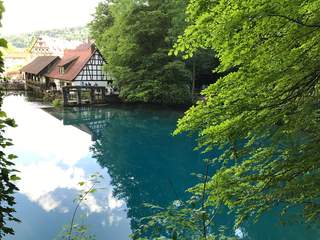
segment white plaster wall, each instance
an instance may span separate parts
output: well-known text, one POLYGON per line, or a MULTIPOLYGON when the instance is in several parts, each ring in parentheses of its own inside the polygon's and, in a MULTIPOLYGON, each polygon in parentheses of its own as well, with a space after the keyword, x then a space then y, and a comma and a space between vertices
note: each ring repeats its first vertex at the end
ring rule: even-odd
POLYGON ((61 82, 62 81, 58 79, 54 79, 54 83, 56 84, 57 90, 62 90, 61 82))
POLYGON ((72 84, 72 86, 84 86, 89 83, 91 84, 91 86, 107 87, 109 87, 109 86, 106 81, 73 81, 72 84))
POLYGON ((41 77, 40 81, 42 84, 46 84, 46 78, 45 77, 41 77))

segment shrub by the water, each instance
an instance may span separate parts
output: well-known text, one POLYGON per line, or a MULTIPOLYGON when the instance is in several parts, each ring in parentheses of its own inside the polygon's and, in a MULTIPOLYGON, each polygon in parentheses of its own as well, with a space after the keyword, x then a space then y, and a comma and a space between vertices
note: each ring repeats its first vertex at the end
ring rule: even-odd
POLYGON ((52 101, 52 103, 53 107, 57 108, 62 107, 62 100, 60 99, 56 99, 52 101))

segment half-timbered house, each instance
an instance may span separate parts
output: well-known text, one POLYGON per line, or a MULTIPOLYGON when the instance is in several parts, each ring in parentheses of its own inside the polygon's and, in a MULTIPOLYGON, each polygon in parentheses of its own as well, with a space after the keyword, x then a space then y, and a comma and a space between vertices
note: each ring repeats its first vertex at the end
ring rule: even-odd
POLYGON ((57 90, 61 90, 63 86, 89 86, 106 87, 109 91, 113 91, 112 84, 113 81, 110 75, 105 73, 103 70, 103 65, 106 63, 102 55, 95 45, 90 43, 86 43, 79 46, 73 50, 65 50, 63 58, 57 63, 53 70, 45 76, 49 78, 56 84, 57 90))

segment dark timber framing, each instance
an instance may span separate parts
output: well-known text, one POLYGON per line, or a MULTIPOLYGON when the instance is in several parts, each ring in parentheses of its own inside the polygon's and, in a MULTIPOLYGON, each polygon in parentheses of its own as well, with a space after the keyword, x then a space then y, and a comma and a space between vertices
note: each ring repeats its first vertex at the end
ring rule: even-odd
POLYGON ((110 79, 108 75, 102 70, 103 66, 106 62, 99 51, 96 49, 88 61, 78 74, 73 80, 77 82, 92 82, 90 81, 99 82, 103 81, 105 82, 112 83, 112 79, 110 79))
POLYGON ((72 106, 76 105, 79 106, 83 105, 90 104, 106 103, 106 88, 104 87, 90 86, 65 86, 62 88, 63 96, 63 100, 64 106, 72 106), (76 95, 76 101, 74 102, 70 101, 70 93, 75 91, 76 95), (90 93, 89 100, 88 102, 83 99, 84 92, 88 92, 90 93), (98 94, 101 98, 102 99, 98 100, 97 96, 98 94))
POLYGON ((93 105, 111 103, 117 103, 121 102, 121 101, 118 96, 118 95, 107 92, 106 88, 105 87, 93 86, 64 86, 62 89, 63 101, 63 105, 67 107, 68 106, 78 106, 93 105))

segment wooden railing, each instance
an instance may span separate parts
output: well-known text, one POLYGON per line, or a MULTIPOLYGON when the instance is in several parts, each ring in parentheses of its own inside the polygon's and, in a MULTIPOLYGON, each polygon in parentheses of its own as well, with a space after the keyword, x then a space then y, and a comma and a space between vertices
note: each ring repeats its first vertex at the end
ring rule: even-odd
POLYGON ((26 80, 26 84, 27 88, 29 88, 39 91, 45 91, 46 89, 46 85, 37 81, 30 80, 26 80))
POLYGON ((4 81, 0 82, 0 89, 4 91, 18 91, 25 90, 25 83, 20 81, 4 81))
MULTIPOLYGON (((111 101, 110 97, 116 97, 114 96, 109 95, 106 88, 105 87, 91 86, 64 86, 62 89, 64 106, 78 105, 86 105, 88 104, 92 105, 97 104, 106 103, 111 101)), ((113 103, 115 100, 112 98, 113 103)))

